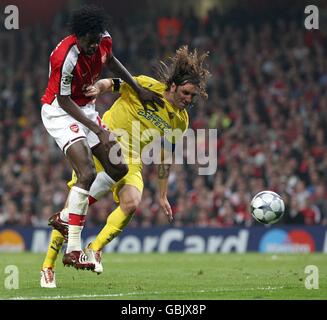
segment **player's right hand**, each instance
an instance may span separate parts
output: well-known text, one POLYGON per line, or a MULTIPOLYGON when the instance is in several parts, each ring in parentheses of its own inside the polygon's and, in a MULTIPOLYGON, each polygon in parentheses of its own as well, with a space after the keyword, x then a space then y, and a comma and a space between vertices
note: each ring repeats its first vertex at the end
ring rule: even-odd
POLYGON ((167 217, 170 223, 173 221, 173 215, 171 207, 167 198, 165 197, 161 198, 160 197, 159 202, 160 208, 164 213, 167 217))
POLYGON ((161 99, 164 98, 160 94, 143 87, 140 87, 139 91, 138 92, 138 96, 142 104, 145 111, 149 110, 148 109, 148 105, 150 105, 153 107, 154 111, 158 111, 158 106, 161 108, 165 107, 164 106, 164 101, 161 99))

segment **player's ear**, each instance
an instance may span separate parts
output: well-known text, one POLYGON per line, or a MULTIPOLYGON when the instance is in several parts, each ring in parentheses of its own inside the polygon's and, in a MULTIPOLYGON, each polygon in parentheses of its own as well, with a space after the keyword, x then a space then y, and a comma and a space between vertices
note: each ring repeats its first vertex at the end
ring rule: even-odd
POLYGON ((170 87, 170 91, 174 93, 175 93, 177 89, 177 85, 173 82, 170 87))

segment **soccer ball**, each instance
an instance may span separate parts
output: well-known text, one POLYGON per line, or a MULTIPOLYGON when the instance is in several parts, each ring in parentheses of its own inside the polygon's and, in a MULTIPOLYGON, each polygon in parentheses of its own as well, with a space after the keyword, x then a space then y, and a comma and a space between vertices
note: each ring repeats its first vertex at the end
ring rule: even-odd
POLYGON ((266 224, 274 224, 283 216, 285 209, 284 201, 282 199, 277 193, 270 191, 262 191, 255 195, 251 202, 251 213, 255 220, 261 223, 266 224))

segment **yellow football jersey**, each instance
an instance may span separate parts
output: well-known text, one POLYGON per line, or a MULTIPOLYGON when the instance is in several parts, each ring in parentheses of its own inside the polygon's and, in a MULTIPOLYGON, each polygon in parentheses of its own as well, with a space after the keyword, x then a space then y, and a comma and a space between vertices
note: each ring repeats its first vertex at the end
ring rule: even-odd
MULTIPOLYGON (((104 113, 102 119, 108 128, 118 134, 118 140, 122 147, 125 157, 129 163, 131 158, 135 159, 139 159, 144 147, 148 145, 157 138, 164 137, 173 144, 179 139, 188 127, 189 121, 188 115, 186 110, 181 110, 171 104, 163 97, 164 107, 155 112, 149 104, 147 112, 145 111, 134 90, 126 83, 122 83, 120 90, 121 95, 107 112, 104 113), (175 129, 173 136, 170 132, 175 129)), ((163 95, 166 89, 166 85, 148 76, 142 75, 134 78, 140 85, 153 91, 163 95)))

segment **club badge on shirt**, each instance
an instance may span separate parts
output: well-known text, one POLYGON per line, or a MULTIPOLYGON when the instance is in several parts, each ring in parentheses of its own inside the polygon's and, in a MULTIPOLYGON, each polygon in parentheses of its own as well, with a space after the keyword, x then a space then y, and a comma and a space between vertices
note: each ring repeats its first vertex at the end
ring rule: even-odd
POLYGON ((169 119, 172 120, 174 118, 175 114, 176 113, 170 112, 168 112, 169 119))
POLYGON ((76 124, 72 124, 70 127, 71 131, 74 131, 72 132, 77 133, 79 130, 79 126, 76 124))

